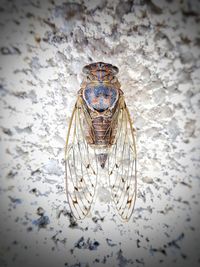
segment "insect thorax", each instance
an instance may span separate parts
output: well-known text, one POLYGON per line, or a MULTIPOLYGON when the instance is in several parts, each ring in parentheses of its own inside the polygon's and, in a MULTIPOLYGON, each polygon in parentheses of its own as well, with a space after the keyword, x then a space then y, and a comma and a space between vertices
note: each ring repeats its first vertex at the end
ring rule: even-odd
POLYGON ((120 84, 119 84, 118 80, 115 75, 117 74, 118 68, 110 64, 99 62, 93 64, 87 65, 83 68, 83 72, 87 74, 87 76, 82 84, 82 95, 84 100, 89 108, 94 111, 100 112, 104 112, 109 109, 112 110, 116 103, 119 97, 120 84))

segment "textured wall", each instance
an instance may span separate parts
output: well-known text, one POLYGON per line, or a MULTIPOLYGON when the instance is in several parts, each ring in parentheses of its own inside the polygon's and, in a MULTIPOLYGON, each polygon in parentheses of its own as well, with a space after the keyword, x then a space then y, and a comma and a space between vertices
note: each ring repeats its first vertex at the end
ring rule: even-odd
POLYGON ((114 0, 90 1, 61 1, 14 0, 1 2, 0 15, 0 95, 1 167, 0 196, 0 266, 50 266, 156 266, 160 264, 164 266, 200 266, 200 232, 199 219, 200 181, 200 144, 199 140, 200 128, 200 88, 200 1, 177 1, 142 0, 118 1, 114 0), (90 215, 84 221, 74 222, 70 215, 65 192, 64 169, 64 149, 66 132, 76 95, 83 77, 81 72, 83 65, 97 61, 102 61, 114 64, 120 68, 119 77, 129 109, 134 120, 137 133, 138 165, 138 187, 137 200, 134 214, 128 223, 121 222, 111 204, 108 190, 100 188, 96 203, 90 215))

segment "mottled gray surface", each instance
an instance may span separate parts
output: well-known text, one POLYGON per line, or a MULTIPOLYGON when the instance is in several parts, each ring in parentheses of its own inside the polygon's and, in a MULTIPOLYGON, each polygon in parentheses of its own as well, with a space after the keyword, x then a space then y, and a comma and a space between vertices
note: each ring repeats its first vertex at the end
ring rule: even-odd
POLYGON ((130 0, 125 2, 113 0, 91 1, 58 1, 15 0, 1 1, 0 16, 0 92, 1 96, 0 129, 1 133, 0 232, 0 267, 31 266, 153 266, 191 266, 195 267, 200 265, 200 226, 199 222, 200 212, 200 143, 199 139, 200 131, 200 1, 186 1, 130 0), (91 214, 84 221, 76 223, 71 216, 66 200, 64 174, 64 149, 66 132, 72 110, 82 78, 81 70, 84 65, 96 61, 102 61, 114 64, 120 68, 119 77, 137 132, 138 166, 138 191, 135 211, 129 223, 121 222, 111 204, 109 190, 100 187, 98 196, 91 214))

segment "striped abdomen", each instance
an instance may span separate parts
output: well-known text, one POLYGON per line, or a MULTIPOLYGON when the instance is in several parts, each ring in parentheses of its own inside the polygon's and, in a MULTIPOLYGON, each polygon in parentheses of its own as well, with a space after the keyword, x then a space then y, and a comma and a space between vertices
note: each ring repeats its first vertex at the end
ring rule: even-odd
POLYGON ((113 144, 114 142, 116 131, 115 127, 111 127, 112 117, 108 117, 98 116, 93 119, 92 124, 93 127, 91 127, 87 126, 86 131, 86 139, 89 145, 93 145, 97 148, 106 148, 113 144))
POLYGON ((112 117, 108 117, 98 116, 93 119, 92 124, 93 127, 86 127, 86 139, 88 144, 96 148, 97 148, 97 157, 101 167, 104 168, 108 155, 106 151, 106 148, 110 147, 114 142, 116 133, 116 126, 112 127, 111 128, 112 117))

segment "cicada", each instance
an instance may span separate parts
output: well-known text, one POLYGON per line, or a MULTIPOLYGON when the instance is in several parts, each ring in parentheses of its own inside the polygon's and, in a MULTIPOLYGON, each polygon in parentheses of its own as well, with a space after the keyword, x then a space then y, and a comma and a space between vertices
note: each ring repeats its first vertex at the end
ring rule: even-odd
POLYGON ((65 157, 66 179, 66 189, 69 206, 74 217, 78 219, 82 219, 87 216, 91 208, 94 198, 98 182, 102 178, 98 176, 100 169, 106 170, 111 198, 118 213, 122 219, 127 221, 131 216, 134 208, 136 197, 136 188, 137 184, 136 177, 136 148, 134 135, 135 131, 133 127, 129 112, 124 99, 124 93, 120 88, 120 84, 116 76, 119 69, 111 64, 100 62, 84 65, 83 70, 85 77, 82 82, 69 124, 69 127, 66 140, 65 157))

